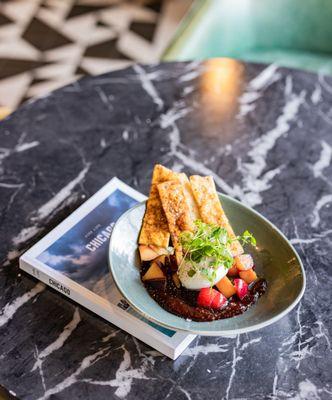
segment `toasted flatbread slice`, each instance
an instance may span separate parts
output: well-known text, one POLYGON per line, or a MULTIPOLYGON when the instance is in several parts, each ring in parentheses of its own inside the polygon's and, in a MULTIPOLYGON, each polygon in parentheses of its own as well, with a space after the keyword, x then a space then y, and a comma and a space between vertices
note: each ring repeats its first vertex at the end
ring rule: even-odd
MULTIPOLYGON (((234 239, 236 236, 221 205, 215 186, 214 181, 212 176, 206 176, 204 177, 195 175, 190 177, 190 182, 195 199, 198 206, 201 219, 203 222, 220 226, 226 229, 230 237, 234 239)), ((236 240, 231 244, 231 251, 234 256, 242 254, 244 252, 240 242, 236 240)))
POLYGON ((186 197, 187 203, 189 207, 190 214, 193 221, 200 219, 200 216, 198 207, 195 199, 193 194, 189 179, 185 173, 180 173, 179 176, 180 182, 182 183, 185 197, 186 197))
POLYGON ((153 245, 165 248, 169 245, 170 234, 166 217, 163 210, 158 191, 157 185, 163 182, 170 180, 178 179, 178 174, 161 165, 157 164, 154 168, 153 173, 149 197, 147 204, 139 239, 139 244, 146 245, 153 245))
POLYGON ((183 185, 178 181, 168 181, 158 185, 159 196, 165 213, 175 252, 178 265, 181 263, 182 257, 182 247, 180 241, 180 234, 184 231, 194 231, 195 227, 194 222, 191 216, 190 210, 187 199, 185 195, 183 185))
POLYGON ((155 184, 159 184, 167 181, 180 179, 179 178, 180 174, 169 169, 165 167, 160 164, 156 164, 153 171, 152 182, 150 183, 155 184))

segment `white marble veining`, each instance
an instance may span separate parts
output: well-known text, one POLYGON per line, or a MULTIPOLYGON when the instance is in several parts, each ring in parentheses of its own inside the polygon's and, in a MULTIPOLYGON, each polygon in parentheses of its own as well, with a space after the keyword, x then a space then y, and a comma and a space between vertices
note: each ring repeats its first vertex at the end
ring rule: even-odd
POLYGON ((227 400, 229 399, 229 397, 233 382, 236 372, 237 363, 243 358, 236 353, 238 353, 238 349, 240 345, 240 336, 239 334, 236 341, 236 345, 233 348, 233 357, 231 367, 231 371, 226 389, 225 398, 227 400))
POLYGON ((200 161, 194 156, 190 154, 193 152, 181 143, 181 139, 180 132, 175 121, 187 115, 191 111, 187 108, 184 108, 181 103, 177 103, 166 113, 161 115, 160 122, 162 129, 170 128, 169 136, 170 144, 170 150, 169 155, 174 156, 176 160, 171 168, 176 167, 178 161, 187 167, 198 173, 205 175, 212 175, 217 185, 226 193, 235 197, 241 197, 241 192, 236 185, 232 188, 229 184, 200 161))
POLYGON ((239 97, 239 102, 240 106, 238 114, 238 118, 241 118, 245 116, 250 112, 254 111, 256 107, 255 103, 263 94, 264 89, 268 87, 280 79, 283 76, 277 72, 278 66, 274 64, 270 64, 254 78, 250 81, 245 92, 239 97))
POLYGON ((282 76, 282 74, 277 72, 279 67, 275 64, 270 64, 264 69, 254 78, 250 81, 248 87, 253 90, 258 91, 263 90, 267 87, 271 85, 273 83, 279 80, 282 76))
POLYGON ((124 141, 128 141, 129 139, 129 134, 128 130, 124 130, 122 134, 122 137, 124 141))
POLYGON ((42 219, 49 215, 60 206, 62 202, 68 198, 72 193, 73 189, 81 182, 83 181, 90 168, 91 164, 89 162, 78 174, 75 178, 70 181, 47 202, 40 207, 36 212, 35 216, 31 219, 34 221, 37 221, 42 219))
POLYGON ((109 96, 106 95, 104 91, 103 91, 101 87, 97 86, 95 88, 103 104, 105 105, 109 112, 113 112, 114 111, 114 107, 111 100, 109 96))
POLYGON ((153 358, 148 357, 144 358, 139 368, 132 368, 132 363, 131 359, 130 354, 123 345, 123 359, 118 368, 114 379, 105 382, 101 381, 92 381, 89 383, 100 385, 108 385, 117 388, 114 394, 121 398, 125 398, 131 390, 132 384, 134 379, 144 380, 151 379, 146 376, 146 371, 154 362, 153 358))
POLYGON ((310 238, 306 239, 298 238, 294 238, 289 240, 292 245, 301 244, 309 244, 314 243, 320 240, 320 238, 310 238))
POLYGON ((212 344, 204 345, 198 345, 189 347, 184 351, 183 355, 189 356, 191 357, 196 356, 200 354, 206 355, 210 353, 224 353, 230 351, 229 344, 225 344, 211 343, 212 344))
POLYGON ((318 82, 321 86, 327 93, 332 94, 332 85, 330 81, 328 80, 326 75, 322 74, 318 74, 318 82))
MULTIPOLYGON (((40 232, 40 228, 38 226, 34 225, 26 228, 23 228, 16 236, 12 238, 12 241, 15 246, 19 246, 22 243, 24 243, 29 240, 35 236, 40 232)), ((10 258, 9 255, 8 253, 8 258, 10 258)))
POLYGON ((72 385, 76 383, 79 379, 79 375, 88 368, 102 358, 108 356, 109 352, 110 352, 109 348, 105 348, 85 357, 82 361, 78 367, 73 373, 63 380, 54 386, 46 390, 42 396, 36 400, 44 400, 48 399, 52 395, 54 395, 61 392, 72 385))
POLYGON ((34 142, 24 143, 20 144, 15 147, 15 151, 19 153, 30 149, 35 147, 39 145, 39 142, 37 141, 32 141, 34 142))
POLYGON ((17 153, 21 153, 34 148, 35 147, 39 146, 39 141, 25 142, 26 136, 27 138, 27 134, 28 133, 24 132, 19 135, 17 142, 15 146, 11 148, 9 147, 0 147, 0 177, 2 173, 2 165, 5 160, 9 157, 17 153))
MULTIPOLYGON (((300 107, 305 101, 306 92, 302 91, 298 94, 293 92, 292 78, 287 76, 285 88, 285 97, 286 101, 281 114, 276 121, 276 126, 261 137, 256 139, 250 144, 251 149, 247 154, 252 161, 243 161, 240 157, 238 161, 239 170, 243 177, 243 183, 242 187, 236 184, 232 186, 223 179, 196 157, 192 155, 192 151, 182 144, 180 131, 177 126, 176 121, 189 113, 190 109, 181 107, 181 103, 175 104, 166 114, 162 114, 160 124, 163 129, 172 128, 169 134, 170 142, 170 154, 175 157, 184 165, 202 174, 212 175, 217 185, 226 193, 234 197, 237 197, 249 205, 254 206, 261 204, 262 200, 261 193, 267 190, 271 187, 271 180, 281 172, 284 167, 283 165, 265 172, 266 167, 268 162, 267 158, 269 153, 275 146, 279 138, 286 135, 289 131, 291 122, 295 121, 298 112, 300 107)), ((262 90, 265 87, 280 79, 276 66, 271 65, 251 82, 251 87, 256 91, 262 90)), ((252 100, 257 98, 257 94, 247 92, 246 95, 252 100)))
POLYGON ((21 188, 25 185, 22 183, 18 184, 14 184, 10 183, 0 182, 0 187, 5 188, 11 189, 14 188, 21 188))
POLYGON ((30 222, 33 222, 34 224, 30 226, 24 228, 17 234, 12 238, 12 243, 16 246, 20 246, 34 237, 41 231, 41 227, 38 224, 39 221, 51 215, 64 201, 70 197, 74 188, 81 182, 82 182, 90 167, 90 164, 88 163, 83 170, 79 172, 77 176, 67 184, 47 202, 37 209, 33 216, 30 218, 30 222))
POLYGON ((327 207, 329 207, 331 202, 332 202, 332 194, 325 194, 327 195, 323 195, 316 203, 312 213, 312 220, 311 225, 313 228, 317 228, 319 225, 321 221, 320 212, 324 206, 327 207))
POLYGON ((275 126, 270 130, 250 143, 251 148, 248 153, 250 161, 246 161, 239 164, 241 173, 243 177, 243 194, 240 198, 251 206, 256 206, 262 203, 262 193, 271 187, 270 181, 281 172, 283 165, 270 170, 266 170, 269 152, 273 149, 279 139, 289 133, 291 124, 295 119, 299 111, 300 106, 304 103, 305 97, 305 90, 298 93, 293 93, 291 79, 288 84, 285 88, 285 95, 286 101, 281 113, 276 120, 275 126))
POLYGON ((42 368, 44 360, 48 357, 55 351, 60 349, 76 328, 79 323, 81 319, 78 308, 75 309, 72 320, 65 326, 63 330, 58 337, 54 341, 41 351, 37 349, 36 354, 37 352, 37 358, 35 363, 32 368, 32 372, 38 369, 41 377, 44 390, 46 389, 44 378, 43 368, 42 368))
POLYGON ((331 172, 332 80, 275 66, 241 65, 244 69, 242 91, 232 99, 240 108, 228 126, 221 126, 208 116, 209 108, 200 83, 209 69, 209 64, 192 63, 188 64, 175 63, 162 66, 141 66, 118 73, 81 81, 43 99, 32 102, 2 123, 0 157, 0 194, 4 199, 0 204, 0 246, 6 258, 0 269, 2 289, 0 312, 0 378, 4 385, 25 400, 78 397, 135 399, 142 398, 177 400, 208 398, 259 400, 264 399, 327 400, 332 394, 329 378, 331 349, 329 313, 330 258, 332 241, 331 214, 331 172), (258 208, 288 236, 302 259, 307 276, 307 289, 300 305, 270 328, 233 337, 207 338, 199 337, 175 362, 83 310, 79 311, 53 291, 45 291, 41 299, 37 296, 45 289, 42 284, 32 285, 26 274, 19 275, 15 261, 19 255, 54 217, 61 221, 63 211, 83 192, 90 195, 105 183, 108 177, 116 175, 139 190, 148 193, 149 170, 156 161, 180 171, 212 175, 220 190, 258 208), (59 177, 44 160, 50 154, 65 165, 77 165, 77 156, 81 162, 78 168, 59 177), (50 315, 50 305, 61 318, 50 315), (137 110, 137 92, 142 98, 137 110), (51 337, 37 337, 48 331, 51 337), (7 373, 6 368, 15 369, 15 374, 7 373), (126 112, 130 108, 130 126, 126 112), (78 113, 78 109, 90 111, 78 113), (34 335, 26 334, 33 329, 34 335))
POLYGON ((152 78, 141 66, 137 64, 137 65, 133 66, 133 68, 136 72, 142 84, 142 87, 151 98, 156 105, 157 105, 158 109, 162 109, 164 104, 154 85, 152 78))
POLYGON ((318 104, 322 99, 322 90, 320 84, 316 83, 315 88, 311 95, 311 100, 314 104, 318 104))
POLYGON ((7 324, 14 316, 17 311, 25 304, 33 298, 44 290, 45 290, 45 285, 41 283, 38 283, 30 290, 26 292, 22 295, 16 298, 12 301, 6 304, 0 311, 0 327, 7 324))
POLYGON ((199 78, 199 77, 204 69, 204 66, 202 69, 202 66, 200 62, 196 61, 192 61, 187 64, 181 75, 178 79, 179 82, 189 82, 199 78))
POLYGON ((325 141, 323 140, 319 143, 321 143, 321 152, 319 158, 312 166, 314 177, 321 177, 324 170, 326 168, 331 164, 332 156, 332 146, 331 146, 325 141))

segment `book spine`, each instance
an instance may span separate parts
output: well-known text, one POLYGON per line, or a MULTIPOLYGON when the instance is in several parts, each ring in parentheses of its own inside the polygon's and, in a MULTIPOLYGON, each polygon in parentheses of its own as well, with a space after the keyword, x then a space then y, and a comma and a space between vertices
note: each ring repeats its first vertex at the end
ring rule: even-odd
POLYGON ((67 287, 56 280, 47 274, 36 268, 32 266, 21 257, 19 261, 19 267, 26 272, 39 280, 54 289, 66 296, 79 303, 80 303, 80 295, 70 288, 67 287))
POLYGON ((109 303, 107 308, 93 301, 72 288, 64 285, 56 279, 32 265, 21 256, 19 263, 20 268, 26 272, 57 291, 70 298, 77 303, 105 319, 107 321, 126 331, 137 338, 174 360, 183 352, 178 349, 168 345, 163 341, 152 335, 150 335, 146 328, 146 323, 132 316, 127 312, 122 310, 116 306, 109 303))

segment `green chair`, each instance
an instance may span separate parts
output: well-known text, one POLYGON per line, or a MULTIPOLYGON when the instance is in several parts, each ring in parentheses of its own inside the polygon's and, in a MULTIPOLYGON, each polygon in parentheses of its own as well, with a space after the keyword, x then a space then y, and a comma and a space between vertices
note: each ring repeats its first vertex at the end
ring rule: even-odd
POLYGON ((332 75, 332 0, 196 0, 191 10, 184 19, 177 32, 173 41, 163 56, 163 60, 199 60, 215 57, 230 57, 254 62, 275 63, 283 66, 299 68, 332 75))

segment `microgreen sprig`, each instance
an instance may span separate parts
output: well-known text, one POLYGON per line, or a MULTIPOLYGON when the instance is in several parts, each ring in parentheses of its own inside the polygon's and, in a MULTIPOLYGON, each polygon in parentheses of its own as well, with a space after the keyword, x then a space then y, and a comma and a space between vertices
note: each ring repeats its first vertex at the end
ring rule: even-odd
POLYGON ((245 231, 242 235, 235 238, 230 238, 226 229, 212 224, 208 224, 196 219, 195 224, 195 232, 183 232, 180 237, 180 241, 184 251, 184 255, 183 260, 190 262, 191 268, 188 272, 188 276, 192 277, 198 272, 204 275, 212 285, 216 278, 218 266, 222 265, 228 269, 232 267, 234 260, 230 249, 232 242, 238 240, 242 244, 250 244, 254 246, 256 245, 256 241, 252 234, 248 231, 245 231), (208 265, 202 268, 198 264, 204 260, 208 260, 208 265))

